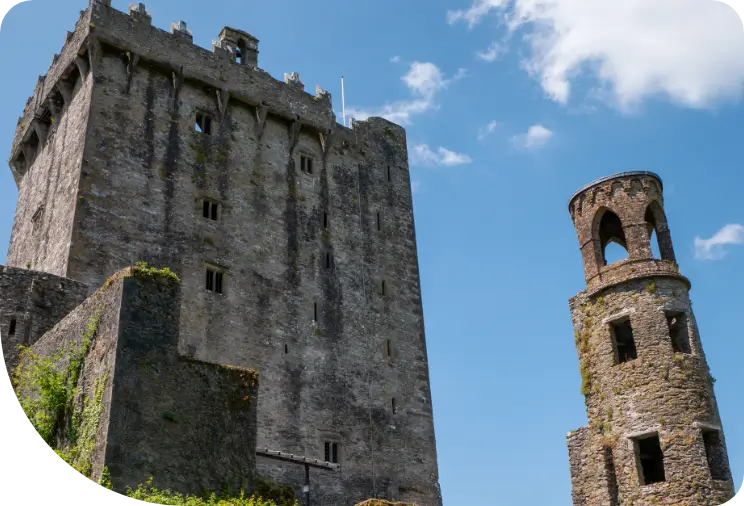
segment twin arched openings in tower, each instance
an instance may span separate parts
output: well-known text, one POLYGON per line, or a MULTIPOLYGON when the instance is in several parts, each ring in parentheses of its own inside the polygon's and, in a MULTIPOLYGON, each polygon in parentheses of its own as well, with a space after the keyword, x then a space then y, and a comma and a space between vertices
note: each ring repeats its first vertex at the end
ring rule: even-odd
MULTIPOLYGON (((610 265, 630 257, 629 250, 641 252, 645 249, 642 244, 635 245, 629 244, 626 235, 626 229, 628 225, 624 225, 620 217, 612 211, 606 208, 600 208, 595 216, 594 237, 595 242, 598 246, 598 266, 605 266, 610 265)), ((674 260, 674 255, 665 216, 663 210, 657 201, 652 201, 646 209, 644 217, 646 237, 649 241, 648 248, 653 259, 674 260)))

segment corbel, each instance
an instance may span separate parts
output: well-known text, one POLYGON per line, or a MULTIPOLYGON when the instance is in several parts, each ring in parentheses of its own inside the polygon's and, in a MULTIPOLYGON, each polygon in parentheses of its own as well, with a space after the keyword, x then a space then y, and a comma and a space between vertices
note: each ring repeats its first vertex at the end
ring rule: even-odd
POLYGON ((103 52, 100 41, 97 36, 90 34, 88 40, 87 47, 88 45, 88 55, 89 65, 92 70, 96 72, 101 61, 102 60, 103 52))
POLYGON ((290 156, 292 155, 297 144, 299 140, 300 133, 302 126, 298 115, 297 115, 290 125, 288 133, 289 135, 290 148, 289 149, 290 156))
POLYGON ((69 105, 72 99, 72 86, 68 83, 60 79, 56 82, 56 87, 63 99, 65 105, 69 105))
POLYGON ((254 135, 258 140, 262 137, 264 130, 268 110, 268 106, 260 102, 256 107, 256 123, 254 127, 254 135))
POLYGON ((174 92, 173 106, 175 107, 178 101, 181 89, 184 82, 183 67, 176 68, 178 69, 173 69, 172 74, 172 80, 174 92))
POLYGON ((133 77, 134 71, 140 59, 139 55, 135 54, 130 51, 126 52, 127 58, 127 78, 126 93, 129 94, 133 77))
POLYGON ((31 125, 35 132, 39 140, 39 146, 43 146, 45 142, 47 133, 47 127, 38 120, 34 118, 31 123, 31 125))
POLYGON ((319 132, 319 139, 323 155, 323 163, 326 163, 327 156, 329 152, 332 141, 333 135, 333 128, 331 127, 325 132, 319 132))
POLYGON ((81 76, 83 80, 87 77, 89 70, 89 65, 87 61, 83 58, 78 55, 75 59, 75 63, 81 76))
POLYGON ((224 119, 227 109, 230 98, 230 92, 224 89, 220 89, 222 90, 217 90, 217 97, 218 109, 220 113, 220 122, 224 119))

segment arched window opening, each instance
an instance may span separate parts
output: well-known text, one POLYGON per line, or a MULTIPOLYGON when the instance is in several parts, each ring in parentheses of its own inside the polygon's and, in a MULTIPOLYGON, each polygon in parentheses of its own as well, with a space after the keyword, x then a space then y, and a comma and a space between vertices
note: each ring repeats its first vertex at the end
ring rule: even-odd
POLYGON ((599 239, 601 251, 601 265, 608 265, 624 259, 628 257, 627 244, 621 220, 614 212, 604 210, 599 226, 599 239))
POLYGON ((646 226, 653 258, 667 260, 674 260, 674 256, 669 232, 666 223, 666 219, 663 211, 658 202, 654 201, 647 207, 644 219, 646 226))

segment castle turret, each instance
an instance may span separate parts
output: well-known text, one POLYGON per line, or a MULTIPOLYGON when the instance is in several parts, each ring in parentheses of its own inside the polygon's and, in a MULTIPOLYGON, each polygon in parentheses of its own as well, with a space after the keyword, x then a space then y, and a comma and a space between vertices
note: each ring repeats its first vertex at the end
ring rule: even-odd
POLYGON ((663 204, 661 179, 651 172, 629 172, 603 178, 575 192, 568 205, 580 242, 587 288, 570 301, 589 425, 568 435, 574 506, 647 505, 720 505, 735 495, 713 384, 689 298, 690 282, 679 273, 663 204), (613 242, 627 250, 628 258, 612 263, 607 262, 606 247, 613 242), (651 242, 656 237, 660 258, 654 258, 651 242))

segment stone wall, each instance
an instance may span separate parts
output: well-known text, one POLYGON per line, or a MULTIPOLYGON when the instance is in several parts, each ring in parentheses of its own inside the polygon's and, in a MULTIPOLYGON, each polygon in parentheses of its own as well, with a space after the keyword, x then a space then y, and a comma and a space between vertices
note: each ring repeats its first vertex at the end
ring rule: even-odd
POLYGON ((41 272, 0 266, 0 333, 5 363, 10 376, 17 363, 18 347, 32 345, 86 298, 88 287, 82 283, 41 272))
POLYGON ((127 487, 135 488, 152 477, 154 487, 192 493, 251 490, 255 466, 257 378, 251 369, 212 364, 181 358, 177 352, 180 296, 178 283, 168 279, 142 276, 133 271, 123 273, 93 295, 33 346, 34 354, 50 356, 60 349, 76 349, 92 321, 97 322, 93 343, 85 359, 79 383, 82 398, 92 399, 94 391, 103 380, 102 413, 92 460, 91 479, 98 480, 104 467, 108 468, 114 490, 124 493, 127 487))

